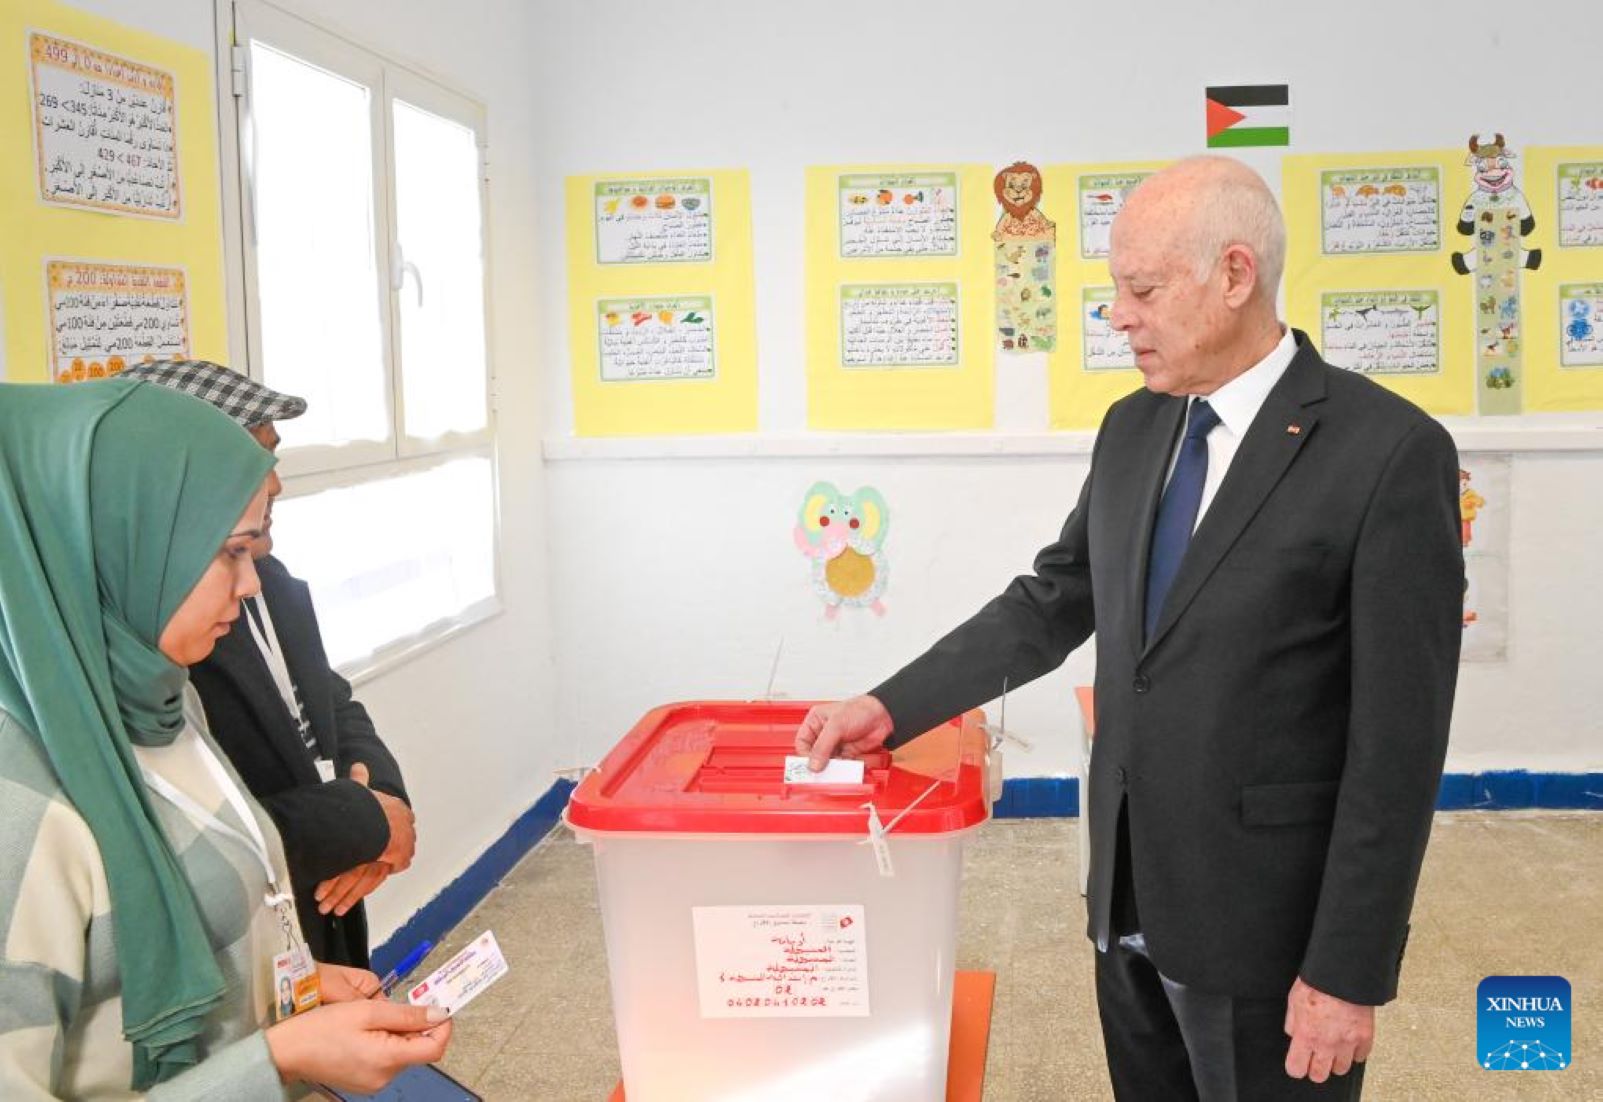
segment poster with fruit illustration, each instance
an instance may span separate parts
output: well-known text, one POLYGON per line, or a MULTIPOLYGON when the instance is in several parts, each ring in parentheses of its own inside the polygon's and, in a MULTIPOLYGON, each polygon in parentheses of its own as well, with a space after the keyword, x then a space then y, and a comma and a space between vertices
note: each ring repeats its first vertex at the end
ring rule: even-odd
POLYGON ((713 325, 713 299, 709 296, 680 296, 676 297, 632 299, 604 299, 597 303, 599 371, 604 382, 625 382, 652 379, 712 379, 716 377, 713 325))
POLYGON ((955 172, 847 174, 838 178, 840 210, 839 254, 842 259, 955 256, 958 252, 958 178, 955 172))
POLYGON ((991 337, 995 312, 990 169, 983 165, 892 165, 809 167, 806 176, 807 423, 813 429, 860 431, 978 429, 993 426, 995 341, 991 337))
POLYGON ((697 263, 713 260, 713 220, 711 180, 705 177, 685 179, 606 180, 595 183, 596 225, 596 261, 602 264, 697 263))
POLYGON ((743 169, 593 174, 570 177, 567 182, 570 379, 576 435, 661 435, 751 432, 757 428, 756 328, 749 177, 743 169))

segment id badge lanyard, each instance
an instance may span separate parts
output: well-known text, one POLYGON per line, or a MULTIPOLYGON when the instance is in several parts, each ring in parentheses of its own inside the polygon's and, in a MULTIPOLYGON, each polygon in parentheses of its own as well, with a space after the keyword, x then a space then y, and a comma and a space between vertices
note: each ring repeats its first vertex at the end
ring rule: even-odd
POLYGON ((243 617, 247 622, 254 640, 263 657, 275 686, 304 738, 307 719, 298 700, 294 684, 281 649, 281 643, 265 599, 258 597, 255 601, 255 607, 262 617, 262 623, 271 634, 271 640, 248 609, 243 611, 243 617))
MULTIPOLYGON (((281 648, 281 643, 266 600, 259 596, 254 599, 254 608, 260 613, 261 623, 246 609, 242 614, 263 657, 272 679, 294 722, 301 740, 311 749, 313 740, 308 718, 299 700, 281 648)), ((315 766, 321 781, 326 783, 335 779, 334 763, 321 755, 320 751, 313 750, 315 766)))
POLYGON ((224 835, 245 847, 259 863, 266 882, 264 904, 276 914, 285 939, 286 949, 294 949, 297 938, 291 909, 292 895, 280 889, 265 838, 245 797, 206 741, 198 736, 195 742, 209 775, 244 825, 248 835, 223 822, 166 779, 147 769, 141 769, 146 783, 185 814, 198 829, 224 835))

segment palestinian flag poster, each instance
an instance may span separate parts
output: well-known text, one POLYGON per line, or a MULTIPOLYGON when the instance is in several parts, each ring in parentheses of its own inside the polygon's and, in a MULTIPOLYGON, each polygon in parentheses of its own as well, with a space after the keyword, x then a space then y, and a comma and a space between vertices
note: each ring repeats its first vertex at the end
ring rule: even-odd
POLYGON ((1208 148, 1223 148, 1289 146, 1291 117, 1288 84, 1212 86, 1206 88, 1206 131, 1208 148))

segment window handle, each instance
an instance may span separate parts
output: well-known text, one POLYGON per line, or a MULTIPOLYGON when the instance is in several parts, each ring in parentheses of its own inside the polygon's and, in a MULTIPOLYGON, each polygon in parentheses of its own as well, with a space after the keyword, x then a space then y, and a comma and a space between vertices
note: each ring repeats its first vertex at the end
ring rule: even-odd
POLYGON ((407 276, 410 275, 416 287, 416 305, 421 309, 424 303, 424 288, 420 270, 416 264, 406 259, 401 245, 397 242, 394 247, 392 262, 392 289, 398 292, 404 289, 407 276))

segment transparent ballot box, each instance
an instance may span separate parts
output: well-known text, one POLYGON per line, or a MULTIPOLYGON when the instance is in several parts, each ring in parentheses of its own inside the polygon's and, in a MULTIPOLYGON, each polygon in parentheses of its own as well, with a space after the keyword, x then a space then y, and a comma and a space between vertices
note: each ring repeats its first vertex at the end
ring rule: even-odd
POLYGON ((788 783, 783 766, 808 703, 680 702, 648 713, 573 793, 565 818, 580 840, 593 846, 625 1091, 629 1102, 938 1102, 945 1098, 963 841, 989 814, 992 765, 981 713, 972 711, 893 751, 867 755, 860 783, 788 783))

